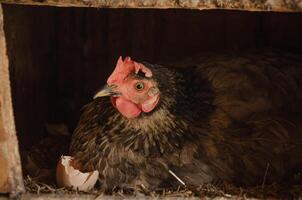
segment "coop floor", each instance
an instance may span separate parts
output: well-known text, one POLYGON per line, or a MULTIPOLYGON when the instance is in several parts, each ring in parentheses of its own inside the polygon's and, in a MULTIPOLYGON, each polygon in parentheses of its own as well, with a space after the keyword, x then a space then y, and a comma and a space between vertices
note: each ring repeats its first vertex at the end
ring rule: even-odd
MULTIPOLYGON (((85 193, 87 194, 82 193, 67 191, 63 191, 62 189, 48 193, 32 193, 28 192, 19 196, 17 199, 24 200, 34 199, 35 200, 50 200, 54 199, 69 200, 76 200, 80 199, 87 200, 102 200, 106 199, 111 200, 128 199, 132 199, 136 200, 141 199, 158 199, 169 200, 186 199, 190 200, 205 199, 217 199, 221 200, 228 199, 228 200, 235 199, 300 199, 302 195, 301 194, 301 187, 293 187, 287 190, 288 195, 277 193, 281 191, 276 191, 272 188, 257 189, 253 188, 249 189, 233 188, 235 193, 233 194, 228 194, 221 190, 217 189, 206 189, 202 195, 197 195, 189 190, 183 190, 171 192, 167 192, 167 194, 163 194, 153 193, 147 195, 143 193, 137 193, 133 195, 120 193, 116 193, 112 195, 107 195, 100 193, 91 193, 93 194, 85 193)), ((9 198, 0 196, 0 200, 8 200, 9 198)), ((281 190, 285 190, 284 188, 281 190)))
POLYGON ((178 188, 177 190, 161 189, 151 191, 143 188, 140 188, 136 190, 125 190, 115 189, 112 193, 108 194, 95 189, 89 192, 83 192, 75 191, 63 188, 58 188, 54 185, 37 182, 29 177, 25 177, 25 181, 26 193, 20 196, 20 199, 96 199, 160 199, 183 199, 181 198, 194 199, 206 198, 215 199, 261 199, 265 198, 274 199, 297 199, 302 196, 302 185, 293 185, 289 186, 285 185, 268 185, 245 188, 237 187, 227 184, 222 183, 218 186, 208 185, 192 188, 178 188))

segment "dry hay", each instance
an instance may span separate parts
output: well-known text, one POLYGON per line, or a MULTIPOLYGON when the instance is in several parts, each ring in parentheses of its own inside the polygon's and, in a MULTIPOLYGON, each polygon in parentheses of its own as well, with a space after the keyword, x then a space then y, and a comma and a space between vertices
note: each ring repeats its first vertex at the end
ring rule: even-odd
POLYGON ((176 189, 163 188, 159 188, 155 190, 149 190, 143 187, 123 189, 119 188, 115 188, 113 191, 107 192, 101 191, 103 190, 94 189, 88 192, 82 192, 73 190, 69 188, 59 188, 54 184, 48 184, 41 182, 39 182, 32 178, 28 176, 24 180, 27 193, 36 194, 52 193, 53 194, 88 194, 97 196, 104 195, 111 195, 124 197, 127 196, 135 196, 166 197, 209 197, 242 198, 263 198, 278 199, 282 198, 289 199, 295 199, 302 196, 302 185, 275 185, 277 184, 263 186, 247 187, 249 188, 236 187, 232 185, 224 183, 218 186, 207 184, 197 187, 180 187, 176 189))

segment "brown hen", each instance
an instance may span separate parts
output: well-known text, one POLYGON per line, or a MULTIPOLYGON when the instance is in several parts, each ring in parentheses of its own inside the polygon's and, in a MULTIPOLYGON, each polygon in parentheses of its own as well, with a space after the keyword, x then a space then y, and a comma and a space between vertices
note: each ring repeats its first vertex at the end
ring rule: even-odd
POLYGON ((197 57, 178 64, 177 68, 145 63, 137 63, 126 57, 124 61, 120 58, 114 71, 108 79, 106 86, 96 94, 95 99, 83 108, 83 112, 73 136, 70 148, 71 155, 81 162, 84 171, 99 170, 102 188, 109 189, 116 187, 134 187, 141 184, 149 188, 184 185, 200 185, 221 180, 240 185, 253 185, 262 184, 265 175, 266 183, 289 181, 294 174, 300 172, 302 167, 302 57, 276 52, 255 52, 197 57))

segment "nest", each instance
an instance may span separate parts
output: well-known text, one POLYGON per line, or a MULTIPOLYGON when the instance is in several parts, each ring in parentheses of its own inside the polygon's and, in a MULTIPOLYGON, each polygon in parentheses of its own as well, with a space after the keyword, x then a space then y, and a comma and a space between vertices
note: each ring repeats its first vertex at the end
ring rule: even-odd
POLYGON ((159 188, 155 190, 149 190, 142 186, 135 188, 130 188, 126 189, 116 188, 109 192, 100 190, 96 187, 88 192, 75 191, 70 188, 58 188, 55 183, 55 170, 56 162, 62 154, 66 153, 69 142, 68 134, 61 134, 62 130, 66 130, 65 125, 48 126, 49 137, 45 138, 38 144, 34 146, 29 150, 22 153, 23 161, 23 166, 25 174, 27 174, 24 180, 26 192, 30 194, 37 194, 78 195, 88 194, 97 197, 107 195, 119 196, 123 198, 127 196, 146 197, 179 197, 183 198, 192 197, 208 197, 212 198, 216 197, 233 198, 274 198, 278 199, 282 198, 289 199, 302 197, 302 185, 276 185, 278 184, 267 185, 263 184, 259 186, 251 187, 237 187, 227 183, 221 182, 213 184, 205 184, 198 187, 180 187, 176 189, 168 188, 159 188))

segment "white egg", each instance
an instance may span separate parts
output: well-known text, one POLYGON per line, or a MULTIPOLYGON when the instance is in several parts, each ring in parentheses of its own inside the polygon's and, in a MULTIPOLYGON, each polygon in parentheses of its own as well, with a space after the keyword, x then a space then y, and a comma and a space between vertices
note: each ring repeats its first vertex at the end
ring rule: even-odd
POLYGON ((59 187, 71 187, 76 190, 83 191, 87 191, 93 188, 97 181, 99 176, 99 172, 98 171, 94 171, 85 173, 83 173, 78 169, 76 162, 73 157, 69 156, 61 156, 61 158, 58 163, 57 166, 56 173, 56 177, 57 183, 59 187))

